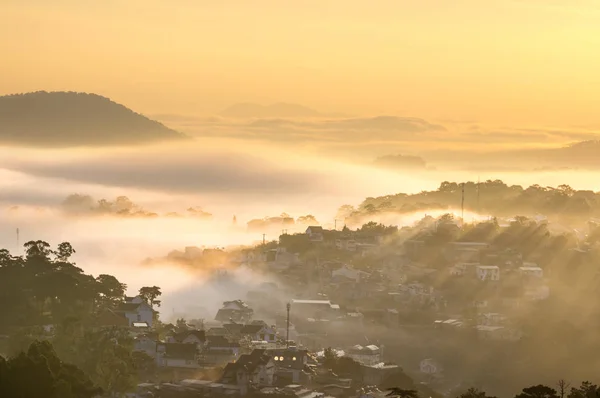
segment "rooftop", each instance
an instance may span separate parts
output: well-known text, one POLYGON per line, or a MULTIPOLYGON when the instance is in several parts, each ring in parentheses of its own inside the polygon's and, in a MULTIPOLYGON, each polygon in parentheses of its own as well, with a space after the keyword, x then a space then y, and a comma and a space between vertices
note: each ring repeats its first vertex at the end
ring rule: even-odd
POLYGON ((330 301, 331 300, 309 300, 297 299, 293 299, 291 304, 295 304, 320 305, 326 305, 330 306, 332 305, 330 301))
POLYGON ((520 270, 525 271, 540 271, 543 269, 537 266, 522 266, 524 267, 519 267, 520 270))
POLYGON ((196 346, 192 344, 172 343, 165 343, 164 345, 166 350, 165 353, 165 357, 169 358, 173 358, 190 360, 194 360, 196 355, 196 346))

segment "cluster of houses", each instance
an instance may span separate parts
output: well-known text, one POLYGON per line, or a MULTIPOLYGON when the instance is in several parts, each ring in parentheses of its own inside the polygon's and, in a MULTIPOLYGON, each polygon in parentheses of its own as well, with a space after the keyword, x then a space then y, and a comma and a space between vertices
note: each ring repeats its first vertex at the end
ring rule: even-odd
MULTIPOLYGON (((397 365, 383 362, 382 348, 375 345, 354 345, 338 351, 338 355, 353 359, 361 371, 352 376, 360 380, 353 380, 335 374, 325 366, 322 341, 313 346, 322 349, 309 349, 300 341, 315 342, 311 337, 318 336, 321 323, 325 325, 338 319, 342 313, 340 306, 328 300, 295 299, 290 301, 290 307, 294 314, 294 324, 279 316, 274 325, 253 318, 254 313, 251 307, 242 300, 225 301, 212 322, 203 322, 200 329, 190 325, 169 326, 163 337, 150 325, 146 328, 137 327, 132 323, 130 327, 135 336, 135 350, 142 352, 153 359, 159 372, 169 372, 169 382, 151 380, 138 386, 138 396, 149 396, 159 388, 163 395, 182 396, 211 394, 217 396, 245 396, 250 395, 312 397, 337 397, 355 394, 357 381, 362 387, 369 385, 376 385, 400 370, 397 365), (220 369, 218 376, 207 379, 198 376, 210 369, 220 369)), ((145 311, 144 306, 138 306, 137 311, 145 311)), ((138 321, 137 315, 132 315, 133 320, 138 321)))
MULTIPOLYGON (((396 243, 379 233, 372 236, 359 235, 346 231, 330 231, 318 226, 309 226, 303 234, 282 237, 278 245, 265 249, 244 249, 236 258, 237 263, 272 273, 282 284, 267 283, 248 292, 246 298, 224 302, 212 322, 205 322, 202 329, 179 330, 160 338, 151 332, 138 334, 135 347, 153 357, 160 369, 176 369, 181 377, 209 368, 223 367, 218 379, 204 380, 194 377, 162 385, 175 393, 182 391, 229 395, 259 394, 269 396, 323 397, 336 396, 376 397, 382 392, 365 386, 377 385, 399 369, 398 365, 385 361, 383 340, 404 324, 412 326, 421 333, 430 333, 438 340, 468 331, 473 331, 480 340, 493 340, 509 344, 520 339, 523 334, 517 322, 509 315, 514 308, 548 298, 550 294, 544 270, 535 263, 525 262, 517 251, 492 249, 488 243, 449 240, 439 253, 441 266, 424 266, 419 260, 431 254, 424 240, 405 238, 396 243), (337 355, 349 358, 360 365, 361 392, 347 393, 356 383, 339 377, 323 367, 323 351, 325 347, 337 347, 337 355), (459 307, 449 304, 449 297, 456 292, 466 291, 459 307), (383 337, 373 345, 366 336, 374 329, 383 337), (305 258, 296 248, 306 247, 313 253, 328 253, 305 258)), ((444 378, 444 366, 429 353, 423 353, 419 360, 411 359, 407 369, 426 383, 437 383, 444 378)), ((152 309, 133 298, 115 316, 123 316, 131 327, 146 325, 152 331, 152 309)), ((432 227, 456 238, 461 230, 455 222, 435 222, 432 227)), ((400 361, 406 359, 390 344, 385 357, 400 361)), ((200 255, 191 249, 187 249, 187 256, 200 255)))

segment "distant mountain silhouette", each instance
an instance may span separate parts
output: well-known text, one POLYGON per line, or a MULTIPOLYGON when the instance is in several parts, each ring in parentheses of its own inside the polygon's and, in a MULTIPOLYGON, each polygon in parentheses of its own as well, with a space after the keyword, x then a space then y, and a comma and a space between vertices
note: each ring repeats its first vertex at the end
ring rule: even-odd
POLYGON ((220 113, 221 116, 236 118, 309 118, 329 116, 341 116, 339 115, 329 115, 323 114, 315 110, 301 105, 288 103, 277 103, 266 106, 252 103, 238 103, 227 108, 220 113))
POLYGON ((374 166, 387 169, 396 170, 409 170, 420 169, 425 170, 427 165, 426 161, 422 158, 417 156, 403 155, 389 155, 378 157, 373 163, 374 166))
POLYGON ((52 146, 133 144, 172 140, 180 140, 188 137, 140 114, 136 113, 122 105, 116 103, 107 98, 93 94, 70 92, 39 92, 0 96, 0 143, 5 144, 37 145, 52 146))
POLYGON ((534 157, 544 160, 555 166, 565 167, 566 166, 593 166, 597 167, 600 166, 600 140, 590 140, 579 142, 560 148, 532 150, 534 157))
POLYGON ((483 152, 471 152, 467 150, 451 151, 444 153, 439 158, 440 153, 428 153, 427 158, 450 163, 463 158, 468 164, 469 169, 476 170, 533 170, 542 171, 575 169, 579 168, 596 170, 600 168, 600 140, 587 140, 560 147, 550 148, 502 149, 483 152))

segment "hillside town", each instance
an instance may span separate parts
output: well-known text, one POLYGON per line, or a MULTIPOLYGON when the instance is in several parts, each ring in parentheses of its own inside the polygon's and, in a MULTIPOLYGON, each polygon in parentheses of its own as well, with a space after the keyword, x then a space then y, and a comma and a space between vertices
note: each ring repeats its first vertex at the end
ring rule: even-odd
MULTIPOLYGON (((193 264, 203 259, 220 262, 214 283, 228 285, 228 271, 241 267, 258 270, 278 282, 266 282, 226 301, 216 312, 199 319, 178 319, 172 323, 160 322, 153 307, 139 297, 130 297, 101 322, 127 327, 135 338, 135 351, 143 352, 153 364, 145 382, 137 386, 137 396, 191 397, 196 396, 382 397, 391 388, 406 388, 427 396, 450 395, 468 387, 474 367, 488 368, 498 361, 472 363, 464 354, 465 345, 476 351, 510 352, 535 337, 547 311, 562 314, 566 309, 554 303, 570 292, 565 273, 585 275, 587 266, 595 261, 598 224, 590 220, 589 230, 554 233, 546 218, 529 219, 522 216, 507 220, 492 219, 465 225, 449 213, 436 219, 427 216, 413 226, 400 229, 370 222, 357 229, 327 230, 320 226, 308 226, 304 233, 282 234, 277 241, 230 252, 190 247, 168 255, 193 264), (560 269, 555 260, 568 253, 571 270, 560 269)), ((501 389, 494 378, 483 374, 476 384, 492 389, 501 389)))

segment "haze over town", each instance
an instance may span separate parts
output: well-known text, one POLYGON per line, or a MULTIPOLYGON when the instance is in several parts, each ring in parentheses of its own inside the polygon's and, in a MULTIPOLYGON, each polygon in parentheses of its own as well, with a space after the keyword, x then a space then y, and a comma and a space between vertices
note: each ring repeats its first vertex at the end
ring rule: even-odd
POLYGON ((597 395, 598 341, 597 267, 600 262, 600 134, 600 8, 593 0, 421 1, 362 0, 221 2, 200 0, 147 1, 3 0, 0 9, 0 230, 0 397, 201 397, 404 398, 582 398, 597 395), (47 383, 28 391, 28 365, 46 363, 47 383))

